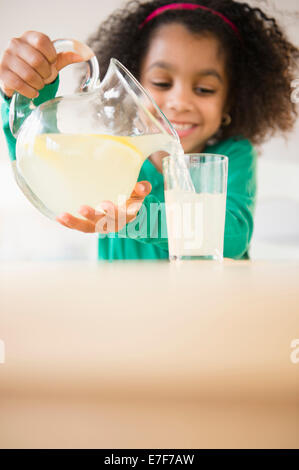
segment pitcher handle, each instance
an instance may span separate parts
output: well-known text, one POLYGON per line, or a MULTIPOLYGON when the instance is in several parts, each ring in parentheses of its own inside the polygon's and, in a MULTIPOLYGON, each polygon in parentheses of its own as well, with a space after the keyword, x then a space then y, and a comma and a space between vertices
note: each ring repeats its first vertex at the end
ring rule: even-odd
MULTIPOLYGON (((83 81, 80 87, 80 91, 91 91, 100 85, 100 73, 98 61, 93 51, 85 44, 73 39, 59 39, 52 41, 57 53, 66 52, 74 52, 80 55, 86 63, 87 67, 87 71, 83 81)), ((36 107, 33 100, 15 92, 13 95, 10 106, 9 115, 9 124, 12 135, 16 138, 24 121, 36 107)))

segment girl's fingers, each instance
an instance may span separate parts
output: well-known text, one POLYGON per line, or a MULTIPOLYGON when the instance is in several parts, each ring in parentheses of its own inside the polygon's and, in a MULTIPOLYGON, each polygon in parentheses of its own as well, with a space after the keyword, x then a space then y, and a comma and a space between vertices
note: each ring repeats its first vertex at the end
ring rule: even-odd
POLYGON ((42 33, 35 31, 27 31, 19 38, 23 41, 31 45, 35 49, 43 55, 50 64, 53 64, 57 58, 57 54, 54 46, 50 38, 46 35, 42 33))
POLYGON ((39 51, 35 49, 29 44, 21 40, 17 39, 16 38, 15 42, 12 41, 9 51, 15 56, 17 56, 32 67, 35 71, 39 73, 44 80, 49 77, 52 71, 51 64, 43 54, 39 51))
POLYGON ((6 71, 1 72, 1 77, 0 82, 5 84, 5 86, 0 85, 2 89, 7 96, 12 96, 14 90, 21 94, 31 99, 36 98, 38 93, 36 89, 28 85, 17 75, 13 72, 9 70, 4 70, 6 71))
POLYGON ((71 52, 62 52, 57 55, 57 59, 55 63, 51 65, 51 73, 49 77, 45 79, 45 84, 49 84, 55 80, 60 70, 70 64, 71 64, 84 61, 83 60, 83 58, 79 55, 75 53, 71 52))
POLYGON ((126 201, 126 205, 122 206, 117 206, 110 201, 102 201, 101 206, 103 213, 94 209, 89 206, 81 206, 79 210, 80 213, 89 220, 96 224, 95 230, 96 232, 105 233, 116 232, 120 230, 127 223, 131 221, 136 217, 137 213, 142 205, 143 199, 136 198, 126 201))
POLYGON ((97 211, 93 208, 89 206, 85 205, 84 205, 79 208, 79 212, 86 218, 91 221, 95 223, 97 222, 106 215, 104 211, 103 212, 97 211))
POLYGON ((57 59, 55 63, 55 66, 58 72, 59 71, 68 65, 84 61, 83 57, 76 53, 72 52, 68 51, 70 52, 64 52, 60 53, 57 55, 57 59))
POLYGON ((141 181, 137 183, 136 184, 132 193, 131 194, 129 201, 132 199, 142 199, 150 193, 152 188, 151 183, 147 181, 141 181))
POLYGON ((142 181, 137 183, 136 183, 135 187, 132 193, 130 198, 126 202, 126 215, 127 223, 131 222, 136 218, 137 214, 141 207, 145 197, 151 192, 152 187, 150 182, 146 181, 142 181))
POLYGON ((60 223, 62 225, 68 228, 70 228, 60 217, 56 217, 56 221, 60 223))
POLYGON ((54 65, 56 61, 57 57, 56 51, 50 38, 44 34, 34 31, 28 31, 19 38, 12 38, 7 49, 4 53, 3 58, 0 64, 0 84, 2 89, 7 96, 11 97, 14 91, 16 91, 30 99, 37 97, 37 90, 42 89, 46 83, 49 83, 55 79, 58 73, 54 65))
POLYGON ((142 205, 144 198, 141 199, 143 200, 128 200, 127 203, 126 211, 127 217, 127 223, 133 220, 136 216, 142 205))
POLYGON ((126 207, 117 206, 110 201, 101 201, 101 207, 106 214, 100 216, 97 221, 96 226, 96 231, 102 233, 107 233, 116 232, 120 230, 126 223, 126 207))
POLYGON ((96 231, 103 233, 116 232, 120 230, 128 223, 132 221, 136 218, 137 214, 141 207, 145 197, 151 192, 152 187, 150 182, 147 181, 137 182, 130 198, 126 202, 124 206, 116 206, 110 201, 103 201, 101 204, 102 209, 107 213, 104 217, 100 216, 96 223, 96 231))
POLYGON ((65 213, 60 216, 56 217, 56 221, 69 228, 77 230, 86 233, 94 233, 95 231, 95 225, 93 222, 74 217, 74 216, 68 213, 65 213))
POLYGON ((79 211, 87 220, 83 220, 75 217, 70 214, 66 213, 56 218, 58 222, 67 227, 88 233, 93 232, 106 233, 117 232, 123 228, 128 223, 135 219, 137 214, 140 209, 144 199, 151 191, 151 184, 147 181, 145 181, 136 183, 134 190, 124 206, 117 206, 110 201, 102 201, 101 206, 103 212, 86 205, 80 206, 79 211))
POLYGON ((9 64, 10 71, 14 73, 14 74, 22 79, 27 85, 36 90, 41 90, 44 86, 44 81, 40 74, 36 72, 33 68, 17 56, 11 55, 13 54, 5 53, 11 57, 7 61, 9 64))

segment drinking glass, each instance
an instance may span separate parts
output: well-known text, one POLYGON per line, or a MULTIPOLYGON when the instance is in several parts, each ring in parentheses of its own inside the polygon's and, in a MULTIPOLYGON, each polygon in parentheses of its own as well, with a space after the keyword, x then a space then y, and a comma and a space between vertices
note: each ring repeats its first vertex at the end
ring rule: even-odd
POLYGON ((171 155, 163 158, 163 167, 166 217, 169 249, 169 260, 205 259, 223 261, 223 250, 226 204, 228 161, 228 156, 213 154, 201 153, 199 154, 184 154, 186 165, 182 165, 171 155), (189 191, 184 185, 186 170, 190 175, 196 192, 189 191))

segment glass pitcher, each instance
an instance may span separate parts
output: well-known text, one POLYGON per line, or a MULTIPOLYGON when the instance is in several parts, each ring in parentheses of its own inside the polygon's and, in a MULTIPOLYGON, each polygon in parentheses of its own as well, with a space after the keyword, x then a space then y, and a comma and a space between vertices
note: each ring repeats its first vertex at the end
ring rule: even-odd
POLYGON ((53 219, 63 212, 69 212, 77 217, 81 216, 78 210, 81 205, 87 205, 100 210, 101 201, 108 200, 118 204, 119 198, 128 199, 137 181, 141 167, 145 159, 155 152, 160 151, 177 154, 181 149, 178 135, 154 101, 127 69, 117 59, 111 59, 109 67, 103 81, 99 81, 99 64, 92 50, 87 46, 75 40, 61 39, 53 42, 56 52, 72 51, 81 55, 87 64, 87 73, 78 93, 70 96, 58 97, 36 106, 33 101, 17 93, 13 95, 10 110, 10 126, 12 134, 17 138, 16 147, 16 160, 13 164, 16 181, 25 195, 34 206, 45 215, 53 219))

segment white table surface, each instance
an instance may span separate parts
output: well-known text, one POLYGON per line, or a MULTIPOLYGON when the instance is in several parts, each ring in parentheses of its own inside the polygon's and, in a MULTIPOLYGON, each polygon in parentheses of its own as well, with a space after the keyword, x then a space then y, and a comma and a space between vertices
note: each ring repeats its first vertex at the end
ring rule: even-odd
POLYGON ((291 361, 291 341, 299 337, 299 262, 259 262, 225 260, 221 265, 215 262, 186 261, 178 264, 160 261, 98 263, 94 262, 10 263, 0 265, 0 337, 5 343, 5 363, 0 365, 0 447, 74 447, 129 448, 276 447, 299 447, 299 364, 291 361))

